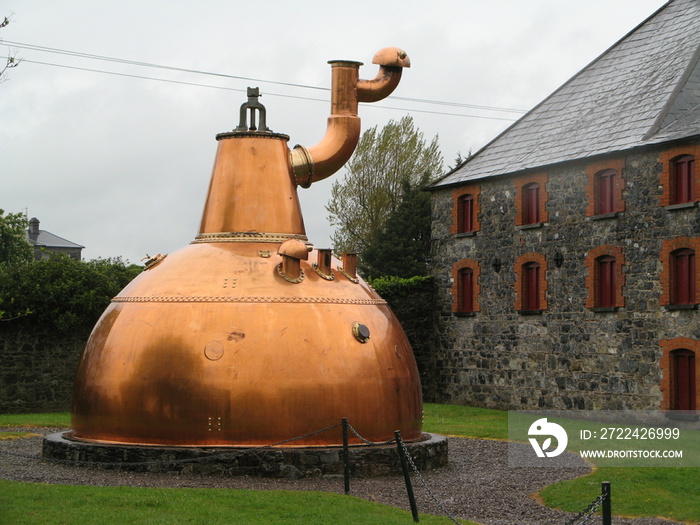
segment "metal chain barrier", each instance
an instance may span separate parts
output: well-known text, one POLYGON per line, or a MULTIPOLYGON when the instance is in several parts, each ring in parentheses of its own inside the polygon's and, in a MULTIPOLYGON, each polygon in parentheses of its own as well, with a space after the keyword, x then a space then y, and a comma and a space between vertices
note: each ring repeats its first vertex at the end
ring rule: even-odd
POLYGON ((602 504, 606 498, 605 494, 601 494, 583 510, 581 512, 565 523, 565 525, 572 525, 578 523, 578 520, 583 519, 580 523, 582 525, 587 523, 593 518, 594 514, 602 504))
POLYGON ((383 442, 373 442, 366 439, 355 430, 348 421, 348 427, 351 432, 359 439, 366 444, 372 446, 382 446, 390 444, 395 443, 396 439, 392 438, 383 442))
POLYGON ((427 493, 436 504, 443 514, 451 520, 451 521, 457 525, 461 524, 454 518, 443 504, 430 489, 427 483, 420 472, 412 458, 403 440, 399 438, 399 443, 414 473, 427 493))

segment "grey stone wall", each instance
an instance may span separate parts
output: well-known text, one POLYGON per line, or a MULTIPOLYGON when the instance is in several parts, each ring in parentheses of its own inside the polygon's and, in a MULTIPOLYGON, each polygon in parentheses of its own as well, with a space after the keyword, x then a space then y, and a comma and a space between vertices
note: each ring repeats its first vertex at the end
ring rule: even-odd
POLYGON ((563 165, 548 171, 548 222, 533 230, 515 227, 516 193, 513 176, 481 181, 481 231, 469 238, 450 235, 452 216, 452 188, 434 192, 432 236, 437 297, 435 322, 438 333, 433 350, 436 369, 429 390, 436 392, 436 400, 500 408, 659 409, 662 397, 659 340, 677 337, 700 339, 700 323, 697 310, 669 311, 659 305, 662 239, 700 236, 700 220, 697 207, 671 211, 660 206, 661 195, 659 149, 626 154, 624 201, 627 208, 615 218, 595 220, 586 217, 586 162, 563 165), (588 295, 585 260, 589 250, 605 244, 620 246, 624 255, 625 305, 614 312, 594 312, 585 306, 588 295), (539 315, 522 315, 515 312, 515 259, 526 252, 538 252, 547 256, 548 309, 539 315), (472 259, 480 262, 480 312, 471 317, 459 317, 451 312, 451 267, 461 259, 472 259), (552 260, 556 250, 564 254, 563 264, 558 269, 552 260), (497 274, 491 263, 498 256, 503 266, 497 274))
POLYGON ((75 371, 89 333, 66 336, 57 336, 39 329, 22 328, 16 329, 8 322, 0 325, 0 413, 16 413, 66 411, 70 409, 75 371))

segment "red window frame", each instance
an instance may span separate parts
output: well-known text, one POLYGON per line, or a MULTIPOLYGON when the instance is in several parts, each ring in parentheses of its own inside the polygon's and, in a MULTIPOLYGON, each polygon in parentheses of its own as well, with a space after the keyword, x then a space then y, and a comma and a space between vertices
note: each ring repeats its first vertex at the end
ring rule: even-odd
POLYGON ((616 171, 611 169, 606 169, 595 174, 595 214, 602 215, 616 212, 615 199, 615 183, 616 171))
POLYGON ((458 233, 469 233, 474 231, 474 197, 470 194, 464 194, 459 197, 458 202, 458 233))
POLYGON ((458 274, 457 296, 458 311, 462 313, 474 313, 474 271, 468 267, 459 269, 458 274))
POLYGON ((523 281, 522 290, 522 306, 524 311, 535 311, 540 310, 540 264, 536 262, 528 262, 523 265, 522 270, 522 277, 523 281))
POLYGON ((671 403, 671 410, 696 410, 696 386, 695 363, 695 353, 686 349, 679 349, 671 352, 672 370, 674 380, 671 403))
POLYGON ((596 306, 603 308, 614 307, 616 303, 616 261, 615 257, 608 255, 604 255, 595 259, 596 283, 596 292, 595 294, 596 306))
POLYGON ((690 203, 695 201, 694 189, 695 183, 695 167, 694 156, 690 155, 684 155, 673 160, 673 179, 672 186, 673 204, 677 204, 690 203))
POLYGON ((696 279, 695 256, 694 250, 686 248, 682 248, 671 252, 671 303, 677 305, 687 305, 696 303, 696 294, 695 283, 696 279))
POLYGON ((522 192, 523 220, 523 224, 538 224, 540 221, 540 187, 539 183, 534 182, 524 186, 522 192))

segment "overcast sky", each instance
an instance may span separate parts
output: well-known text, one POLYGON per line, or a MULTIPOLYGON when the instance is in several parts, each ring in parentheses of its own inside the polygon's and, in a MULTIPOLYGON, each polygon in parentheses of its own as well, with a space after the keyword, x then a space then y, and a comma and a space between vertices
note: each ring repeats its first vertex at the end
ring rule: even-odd
MULTIPOLYGON (((135 263, 148 254, 169 253, 188 244, 196 235, 216 149, 215 135, 238 126, 238 108, 246 99, 246 86, 260 86, 270 129, 290 136, 289 145, 313 146, 323 137, 330 106, 329 91, 285 86, 281 82, 329 88, 331 59, 364 61, 359 77, 373 79, 378 67, 370 63, 376 50, 392 45, 406 50, 412 62, 392 98, 359 107, 363 130, 410 114, 428 141, 438 135, 447 168, 458 155, 478 151, 522 113, 481 109, 470 106, 529 110, 658 9, 665 0, 528 0, 280 1, 201 0, 197 2, 133 0, 0 0, 0 19, 12 13, 11 24, 0 30, 0 51, 25 59, 0 86, 0 207, 7 212, 25 212, 41 221, 41 228, 85 246, 84 259, 118 256, 135 263), (253 79, 247 80, 154 68, 30 49, 27 45, 253 79), (458 105, 441 105, 399 100, 394 97, 450 102, 458 105)), ((342 172, 305 190, 299 189, 309 240, 319 247, 330 247, 326 208, 332 183, 342 172)))

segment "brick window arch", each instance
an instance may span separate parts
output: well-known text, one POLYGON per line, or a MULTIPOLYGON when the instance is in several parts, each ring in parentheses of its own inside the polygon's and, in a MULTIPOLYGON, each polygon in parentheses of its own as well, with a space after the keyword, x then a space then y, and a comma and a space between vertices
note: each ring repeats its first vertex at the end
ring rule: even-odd
POLYGON ((480 185, 460 186, 452 192, 452 219, 451 234, 470 233, 476 232, 480 230, 480 223, 479 219, 480 209, 480 185))
POLYGON ((516 302, 515 309, 521 313, 537 313, 548 308, 546 295, 547 289, 546 273, 548 269, 547 260, 543 254, 535 253, 527 253, 517 258, 515 266, 516 280, 516 302))
POLYGON ((620 247, 612 245, 604 245, 589 251, 585 261, 588 272, 586 279, 586 284, 588 291, 586 307, 594 309, 599 308, 606 309, 624 307, 623 287, 625 283, 623 271, 624 261, 624 255, 620 247))
POLYGON ((474 314, 480 310, 480 286, 479 282, 480 272, 480 267, 478 261, 464 259, 453 265, 452 276, 453 281, 451 290, 452 294, 452 312, 458 314, 474 314))
POLYGON ((586 167, 587 183, 586 190, 588 201, 586 216, 608 215, 625 211, 625 204, 623 198, 623 192, 625 185, 623 174, 625 163, 624 159, 614 159, 594 163, 586 167))
POLYGON ((661 390, 662 394, 662 410, 697 410, 700 405, 700 390, 697 383, 700 376, 700 360, 697 356, 700 352, 700 342, 686 337, 659 341, 663 351, 660 365, 662 370, 661 390))
POLYGON ((683 237, 663 241, 660 258, 662 265, 662 269, 660 277, 662 289, 660 304, 669 308, 680 308, 693 306, 697 304, 697 292, 700 280, 696 267, 696 254, 700 248, 700 237, 691 238, 683 237))
POLYGON ((687 204, 697 202, 700 197, 700 179, 696 172, 695 160, 700 156, 700 145, 687 145, 671 148, 662 152, 659 157, 662 168, 660 179, 663 190, 660 205, 665 206, 677 204, 687 204))

